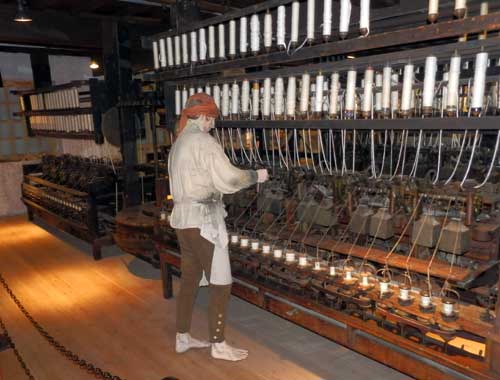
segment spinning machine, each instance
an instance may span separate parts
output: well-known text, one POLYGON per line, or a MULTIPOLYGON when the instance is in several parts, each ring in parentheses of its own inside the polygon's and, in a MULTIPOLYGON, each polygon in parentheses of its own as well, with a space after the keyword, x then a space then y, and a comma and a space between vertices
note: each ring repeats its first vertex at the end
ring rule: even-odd
MULTIPOLYGON (((499 255, 500 251, 500 85, 500 14, 497 2, 430 1, 422 8, 421 2, 377 8, 379 2, 314 0, 304 1, 268 1, 143 40, 152 47, 155 72, 150 78, 163 84, 168 125, 173 128, 190 93, 205 92, 213 96, 221 112, 214 134, 233 164, 246 168, 268 167, 271 181, 225 198, 234 282, 233 292, 244 299, 410 375, 422 379, 500 379, 499 255)), ((171 275, 177 272, 180 259, 174 232, 168 224, 168 209, 173 204, 166 198, 162 207, 142 214, 150 217, 150 231, 163 268, 166 297, 171 295, 171 275)))

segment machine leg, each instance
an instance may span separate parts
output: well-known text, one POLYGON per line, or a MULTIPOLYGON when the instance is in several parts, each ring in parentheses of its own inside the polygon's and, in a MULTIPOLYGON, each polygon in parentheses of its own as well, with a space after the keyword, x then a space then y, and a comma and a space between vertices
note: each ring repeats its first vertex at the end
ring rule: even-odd
POLYGON ((102 259, 101 245, 99 243, 95 242, 93 242, 92 245, 92 251, 94 259, 95 260, 97 261, 102 259))
POLYGON ((163 294, 165 299, 169 299, 173 297, 173 288, 172 269, 171 265, 167 263, 163 263, 161 267, 162 278, 163 290, 163 294))

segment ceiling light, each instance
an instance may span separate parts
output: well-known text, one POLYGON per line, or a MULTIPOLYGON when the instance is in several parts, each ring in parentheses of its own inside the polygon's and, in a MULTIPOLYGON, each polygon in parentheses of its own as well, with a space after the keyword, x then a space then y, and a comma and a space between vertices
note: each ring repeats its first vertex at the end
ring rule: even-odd
POLYGON ((100 67, 98 63, 94 60, 91 60, 90 65, 89 63, 89 67, 93 70, 95 70, 99 68, 100 67))
POLYGON ((32 20, 31 16, 30 16, 27 8, 27 4, 26 0, 17 0, 17 10, 16 15, 14 19, 14 21, 19 22, 31 22, 32 20))

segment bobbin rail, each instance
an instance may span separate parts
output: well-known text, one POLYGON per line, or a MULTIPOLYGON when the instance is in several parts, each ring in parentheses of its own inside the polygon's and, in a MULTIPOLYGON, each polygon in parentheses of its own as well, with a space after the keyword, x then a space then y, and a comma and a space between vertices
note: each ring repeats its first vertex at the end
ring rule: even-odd
MULTIPOLYGON (((365 38, 360 38, 319 44, 303 48, 291 56, 285 52, 277 52, 232 60, 178 69, 169 70, 152 74, 145 77, 150 80, 161 81, 178 80, 182 78, 220 73, 226 70, 243 69, 262 66, 291 63, 310 60, 315 58, 333 56, 370 50, 408 45, 419 42, 433 41, 460 36, 465 34, 496 30, 500 29, 500 11, 488 15, 471 17, 466 19, 447 21, 436 24, 427 25, 393 31, 371 35, 365 38)), ((398 53, 406 56, 406 61, 411 56, 417 56, 409 52, 398 53)), ((439 50, 434 52, 439 55, 439 50)), ((483 40, 483 44, 489 44, 483 40)))

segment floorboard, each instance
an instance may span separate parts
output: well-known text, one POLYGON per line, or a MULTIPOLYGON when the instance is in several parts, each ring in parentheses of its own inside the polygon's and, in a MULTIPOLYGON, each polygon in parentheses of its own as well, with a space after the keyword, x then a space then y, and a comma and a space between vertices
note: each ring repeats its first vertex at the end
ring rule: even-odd
MULTIPOLYGON (((90 246, 66 234, 55 230, 39 221, 34 224, 27 221, 25 216, 0 219, 0 270, 18 297, 37 320, 65 346, 101 368, 128 380, 159 380, 170 375, 181 380, 308 380, 365 379, 404 380, 408 377, 256 307, 233 297, 230 304, 227 338, 230 343, 249 349, 250 355, 247 360, 237 363, 228 363, 210 359, 208 350, 200 350, 178 355, 173 351, 173 340, 175 333, 175 300, 163 300, 159 271, 132 256, 122 253, 117 247, 105 248, 103 260, 96 262, 92 259, 90 246)), ((87 380, 93 378, 66 360, 41 338, 4 291, 0 288, 0 314, 18 348, 37 380, 87 380)), ((25 378, 11 350, 0 352, 0 380, 21 380, 25 378)), ((207 337, 207 324, 205 318, 207 303, 207 293, 202 289, 195 309, 193 335, 207 337)))

